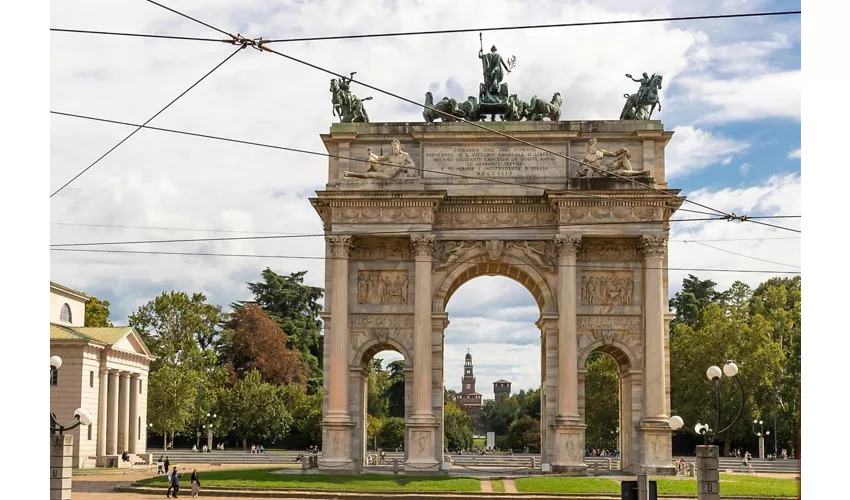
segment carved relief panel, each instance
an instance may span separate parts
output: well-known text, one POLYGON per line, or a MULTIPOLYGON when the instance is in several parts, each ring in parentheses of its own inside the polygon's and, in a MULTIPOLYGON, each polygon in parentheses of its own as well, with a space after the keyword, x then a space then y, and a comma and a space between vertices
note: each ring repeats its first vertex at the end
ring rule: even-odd
POLYGON ((634 280, 632 271, 584 271, 581 277, 581 305, 634 305, 634 280))
POLYGON ((407 304, 409 287, 408 271, 394 271, 382 270, 378 271, 362 270, 358 272, 357 299, 359 304, 407 304))
POLYGON ((354 260, 410 260, 412 257, 409 238, 358 238, 352 248, 350 258, 354 260))
POLYGON ((606 261, 636 261, 641 260, 641 255, 639 245, 639 241, 635 239, 604 239, 584 238, 577 257, 578 260, 606 261))

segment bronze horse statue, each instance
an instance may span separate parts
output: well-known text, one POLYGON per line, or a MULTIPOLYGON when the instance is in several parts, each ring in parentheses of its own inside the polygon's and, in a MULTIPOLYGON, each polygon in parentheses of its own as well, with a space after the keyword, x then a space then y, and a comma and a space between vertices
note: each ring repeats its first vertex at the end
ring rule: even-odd
POLYGON ((620 120, 649 120, 657 104, 660 113, 662 109, 658 94, 658 90, 662 88, 662 75, 654 74, 651 78, 643 95, 635 94, 624 94, 626 102, 620 116, 620 120))
POLYGON ((529 120, 534 121, 542 121, 544 117, 548 117, 550 121, 559 121, 561 112, 560 109, 562 102, 561 94, 557 91, 553 96, 550 104, 538 99, 536 95, 532 97, 528 107, 528 111, 524 111, 530 116, 529 120))
POLYGON ((339 116, 342 123, 353 122, 369 122, 368 114, 363 106, 362 101, 372 100, 372 97, 368 97, 361 100, 348 90, 348 85, 351 80, 343 77, 341 83, 335 79, 331 79, 330 90, 332 94, 332 112, 334 116, 339 116))

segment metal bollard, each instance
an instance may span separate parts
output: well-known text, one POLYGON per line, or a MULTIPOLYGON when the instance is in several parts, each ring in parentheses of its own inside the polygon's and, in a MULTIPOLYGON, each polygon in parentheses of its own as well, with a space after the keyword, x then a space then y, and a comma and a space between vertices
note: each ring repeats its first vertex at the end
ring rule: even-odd
POLYGON ((531 457, 531 468, 536 468, 536 461, 535 457, 531 457))
POLYGON ((611 458, 607 458, 606 460, 607 462, 607 470, 610 471, 612 470, 612 460, 611 458))

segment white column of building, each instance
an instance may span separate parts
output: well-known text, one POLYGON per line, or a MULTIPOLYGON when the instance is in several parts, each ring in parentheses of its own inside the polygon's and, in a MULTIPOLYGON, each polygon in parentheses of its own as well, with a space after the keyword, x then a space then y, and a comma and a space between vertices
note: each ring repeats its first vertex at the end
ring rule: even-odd
POLYGON ((140 374, 134 373, 130 376, 129 393, 129 444, 128 451, 133 454, 137 453, 137 445, 139 438, 139 414, 138 410, 139 398, 139 390, 140 374))
POLYGON ((642 236, 642 244, 644 252, 645 272, 645 322, 644 419, 666 419, 665 402, 664 315, 666 301, 663 294, 664 290, 663 281, 663 261, 667 243, 667 236, 663 234, 655 234, 642 236))
POLYGON ((581 240, 581 236, 569 235, 557 235, 554 240, 559 253, 558 286, 558 395, 557 399, 558 409, 558 420, 575 420, 579 419, 578 406, 577 381, 577 329, 576 304, 577 300, 576 289, 576 259, 581 240))
POLYGON ((119 375, 117 370, 109 370, 108 377, 107 414, 108 423, 107 428, 106 455, 114 455, 118 454, 118 394, 119 375))
POLYGON ((119 407, 118 450, 119 454, 128 450, 129 440, 129 411, 130 407, 129 402, 129 372, 120 371, 119 400, 119 407))
POLYGON ((327 238, 331 248, 332 260, 332 268, 331 323, 330 327, 331 347, 329 373, 329 403, 327 419, 348 422, 350 418, 348 404, 349 371, 347 358, 349 343, 348 314, 349 310, 348 301, 349 286, 348 282, 349 264, 349 252, 352 245, 351 236, 331 236, 327 238))
POLYGON ((107 434, 106 434, 108 418, 107 402, 108 382, 108 372, 105 368, 101 368, 99 375, 99 392, 98 403, 97 426, 97 434, 96 455, 101 456, 106 455, 107 434))
POLYGON ((412 420, 417 421, 433 422, 434 418, 432 406, 432 354, 431 291, 432 256, 435 244, 435 236, 431 235, 412 236, 415 256, 414 333, 414 348, 413 411, 412 420))

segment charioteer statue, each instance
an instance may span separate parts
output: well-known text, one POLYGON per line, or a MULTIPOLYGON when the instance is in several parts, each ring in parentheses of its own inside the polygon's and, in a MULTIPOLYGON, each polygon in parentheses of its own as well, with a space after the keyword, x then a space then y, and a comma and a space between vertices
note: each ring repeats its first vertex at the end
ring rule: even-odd
POLYGON ((658 94, 658 90, 662 88, 662 75, 653 74, 651 77, 644 71, 641 79, 634 79, 630 73, 624 76, 641 85, 636 94, 623 94, 627 100, 621 113, 620 120, 649 120, 657 104, 659 112, 661 112, 661 105, 658 94))
POLYGON ((369 97, 359 100, 350 90, 350 83, 357 72, 352 72, 348 78, 342 76, 340 80, 335 79, 331 79, 330 90, 332 94, 332 114, 339 117, 341 123, 354 122, 369 122, 368 114, 363 106, 362 101, 366 101, 373 98, 369 97))

